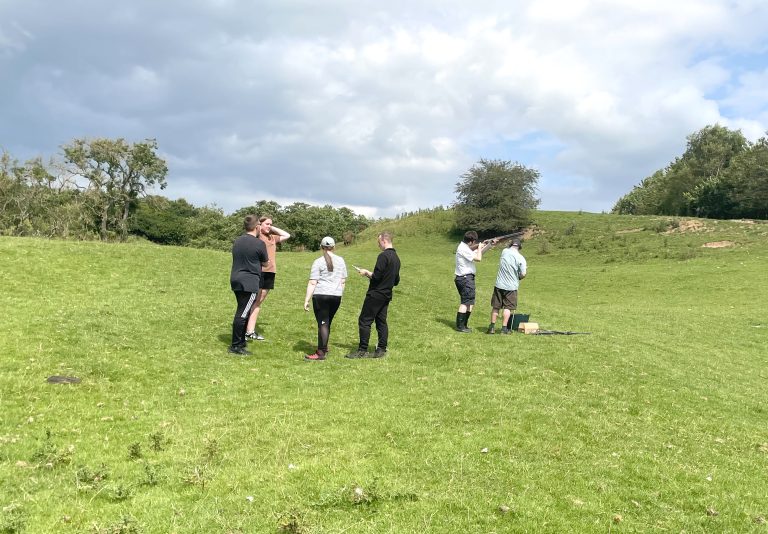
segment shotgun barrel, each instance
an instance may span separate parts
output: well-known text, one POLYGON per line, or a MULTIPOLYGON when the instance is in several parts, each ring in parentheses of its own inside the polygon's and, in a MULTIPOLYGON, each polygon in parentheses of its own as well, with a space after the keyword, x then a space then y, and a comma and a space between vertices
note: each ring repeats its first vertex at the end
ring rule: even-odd
POLYGON ((493 239, 483 241, 482 248, 482 252, 484 252, 495 244, 501 241, 512 238, 521 236, 525 232, 521 231, 516 232, 492 238, 493 239))

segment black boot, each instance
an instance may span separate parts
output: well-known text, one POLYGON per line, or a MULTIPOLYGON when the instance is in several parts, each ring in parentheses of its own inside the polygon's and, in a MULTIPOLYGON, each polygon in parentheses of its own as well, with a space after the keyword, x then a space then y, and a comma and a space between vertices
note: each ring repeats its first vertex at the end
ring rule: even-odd
POLYGON ((463 333, 470 333, 471 331, 466 325, 468 313, 458 313, 458 320, 457 331, 463 333))

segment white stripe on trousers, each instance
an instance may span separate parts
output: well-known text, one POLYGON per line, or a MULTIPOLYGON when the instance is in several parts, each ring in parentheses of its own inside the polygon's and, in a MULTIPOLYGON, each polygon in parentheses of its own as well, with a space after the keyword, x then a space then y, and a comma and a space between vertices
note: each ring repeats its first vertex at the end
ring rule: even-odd
POLYGON ((259 293, 251 293, 251 296, 241 316, 241 318, 246 318, 249 314, 249 312, 254 301, 258 294, 259 293))

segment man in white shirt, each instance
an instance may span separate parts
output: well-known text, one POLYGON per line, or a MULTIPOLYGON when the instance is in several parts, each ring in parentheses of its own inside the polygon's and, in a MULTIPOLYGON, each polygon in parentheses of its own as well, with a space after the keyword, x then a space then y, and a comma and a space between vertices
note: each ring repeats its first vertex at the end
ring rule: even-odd
POLYGON ((482 248, 478 242, 478 234, 474 231, 467 231, 456 252, 455 284, 460 297, 460 303, 456 318, 456 331, 463 333, 471 333, 471 329, 468 328, 467 324, 474 307, 476 290, 475 286, 476 262, 482 261, 482 248))

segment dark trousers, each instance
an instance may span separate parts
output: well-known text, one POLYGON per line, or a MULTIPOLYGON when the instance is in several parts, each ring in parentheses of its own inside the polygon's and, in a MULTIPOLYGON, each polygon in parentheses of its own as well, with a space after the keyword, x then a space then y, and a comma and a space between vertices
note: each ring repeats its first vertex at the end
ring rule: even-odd
POLYGON ((359 317, 359 350, 367 351, 370 337, 371 325, 375 320, 378 337, 377 348, 387 349, 388 337, 387 312, 390 299, 384 297, 367 295, 365 298, 359 317))
POLYGON ((240 347, 245 347, 246 343, 245 333, 246 333, 247 320, 253 305, 258 297, 259 292, 258 289, 255 293, 240 291, 234 291, 235 297, 237 301, 237 307, 232 326, 232 340, 231 347, 235 348, 240 347))
POLYGON ((313 295, 312 299, 313 309, 318 326, 318 339, 317 346, 318 354, 321 350, 324 355, 327 352, 328 342, 330 334, 331 323, 341 303, 341 297, 328 295, 313 295))

